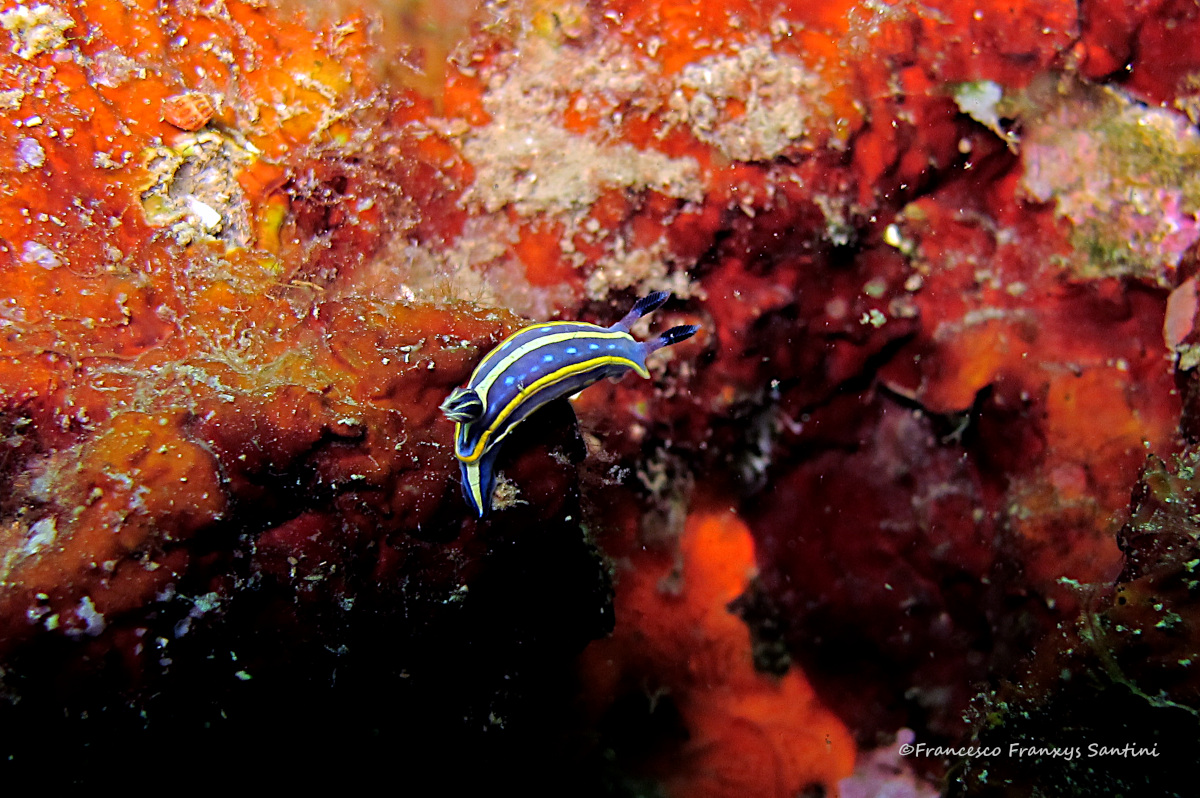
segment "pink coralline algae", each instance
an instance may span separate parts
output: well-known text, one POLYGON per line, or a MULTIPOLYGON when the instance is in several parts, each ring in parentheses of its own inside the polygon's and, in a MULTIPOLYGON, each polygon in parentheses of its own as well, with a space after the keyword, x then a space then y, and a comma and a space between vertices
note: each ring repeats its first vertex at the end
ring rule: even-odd
POLYGON ((1200 233, 1200 184, 1196 176, 1200 161, 1200 136, 1187 118, 1165 109, 1150 107, 1117 90, 1098 86, 1053 87, 1047 85, 1023 98, 1032 104, 1031 123, 1024 128, 1021 138, 1025 171, 1021 183, 1032 199, 1052 204, 1057 214, 1069 222, 1073 252, 1064 256, 1065 265, 1079 275, 1133 274, 1171 287, 1176 267, 1200 233))
POLYGON ((911 729, 902 729, 897 732, 895 740, 872 751, 864 752, 856 766, 854 775, 841 780, 838 785, 840 798, 935 798, 939 793, 934 787, 923 781, 912 772, 911 759, 906 758, 906 754, 911 757, 914 747, 915 735, 911 729))

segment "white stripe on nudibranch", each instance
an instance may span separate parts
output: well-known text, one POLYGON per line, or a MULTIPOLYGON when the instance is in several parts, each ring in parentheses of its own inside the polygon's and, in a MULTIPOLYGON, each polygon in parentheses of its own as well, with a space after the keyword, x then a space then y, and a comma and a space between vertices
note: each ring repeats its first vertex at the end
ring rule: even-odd
POLYGON ((480 471, 478 463, 470 463, 465 465, 465 472, 468 482, 468 489, 477 506, 482 506, 483 499, 480 481, 480 471))
POLYGON ((586 323, 566 321, 551 321, 531 325, 522 328, 512 333, 501 342, 498 346, 488 353, 484 357, 472 372, 469 382, 490 369, 492 363, 502 356, 503 351, 512 345, 519 336, 530 331, 554 327, 572 326, 577 327, 586 323))
POLYGON ((506 424, 508 417, 529 400, 545 388, 556 384, 573 376, 610 365, 618 365, 631 369, 646 379, 649 375, 647 370, 637 362, 621 356, 604 355, 577 362, 568 364, 543 376, 525 388, 505 406, 493 421, 491 425, 482 432, 468 460, 456 454, 463 462, 474 462, 489 448, 488 441, 491 437, 491 445, 495 445, 507 435, 514 427, 506 424))
MULTIPOLYGON (((505 355, 492 366, 483 371, 478 367, 472 377, 472 383, 478 375, 484 375, 477 384, 468 383, 480 398, 487 409, 488 405, 488 392, 493 383, 510 367, 523 356, 543 347, 580 337, 625 339, 637 343, 627 332, 611 331, 606 328, 597 327, 593 330, 577 330, 561 333, 554 333, 538 337, 522 345, 505 355)), ((573 321, 570 325, 578 327, 579 323, 573 321)), ((600 348, 595 343, 588 348, 600 348)), ((529 330, 527 328, 513 335, 529 330)), ((487 362, 486 357, 481 367, 487 362)), ((610 348, 616 348, 614 343, 610 348)))

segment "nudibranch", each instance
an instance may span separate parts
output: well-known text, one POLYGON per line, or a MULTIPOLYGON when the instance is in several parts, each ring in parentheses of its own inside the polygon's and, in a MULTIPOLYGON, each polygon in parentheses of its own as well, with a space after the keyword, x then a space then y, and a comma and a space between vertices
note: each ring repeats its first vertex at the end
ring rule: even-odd
POLYGON ((631 370, 648 379, 646 357, 655 351, 691 337, 699 327, 692 325, 675 326, 649 341, 637 341, 629 331, 634 323, 663 305, 671 294, 657 291, 639 300, 624 318, 607 328, 583 322, 556 321, 530 325, 514 332, 484 357, 473 372, 466 386, 455 389, 440 407, 447 418, 455 422, 455 455, 459 461, 464 495, 481 518, 491 510, 495 463, 502 439, 541 406, 556 399, 575 394, 604 377, 618 378, 631 370))

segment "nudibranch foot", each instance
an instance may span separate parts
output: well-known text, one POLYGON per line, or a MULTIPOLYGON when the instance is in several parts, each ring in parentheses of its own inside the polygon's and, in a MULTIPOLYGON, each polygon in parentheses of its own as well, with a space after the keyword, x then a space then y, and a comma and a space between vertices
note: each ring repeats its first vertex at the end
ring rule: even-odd
POLYGON ((460 462, 460 471, 464 497, 476 512, 481 519, 490 511, 496 478, 495 463, 500 447, 493 447, 472 463, 460 462))

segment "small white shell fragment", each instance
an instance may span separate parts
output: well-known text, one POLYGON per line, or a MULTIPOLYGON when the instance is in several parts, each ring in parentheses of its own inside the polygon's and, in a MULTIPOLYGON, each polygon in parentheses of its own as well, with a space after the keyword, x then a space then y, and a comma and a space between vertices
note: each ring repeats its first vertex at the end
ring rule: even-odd
POLYGON ((219 229, 222 223, 222 218, 219 212, 209 205, 199 200, 192 196, 186 198, 187 207, 192 214, 197 217, 198 221, 206 230, 211 231, 219 229))

